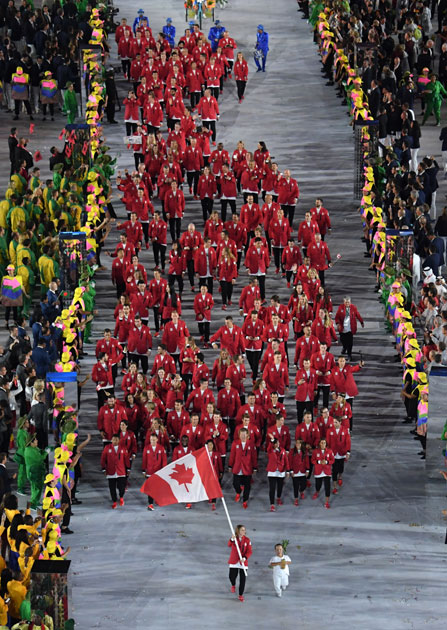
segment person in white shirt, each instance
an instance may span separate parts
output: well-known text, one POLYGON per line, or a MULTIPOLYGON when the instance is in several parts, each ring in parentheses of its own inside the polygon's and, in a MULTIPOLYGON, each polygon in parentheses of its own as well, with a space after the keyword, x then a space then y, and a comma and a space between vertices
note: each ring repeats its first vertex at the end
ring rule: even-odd
POLYGON ((273 583, 276 594, 280 598, 282 595, 282 591, 286 589, 289 583, 289 566, 291 563, 290 557, 284 553, 284 549, 282 544, 275 544, 275 555, 270 560, 269 567, 273 569, 273 583))

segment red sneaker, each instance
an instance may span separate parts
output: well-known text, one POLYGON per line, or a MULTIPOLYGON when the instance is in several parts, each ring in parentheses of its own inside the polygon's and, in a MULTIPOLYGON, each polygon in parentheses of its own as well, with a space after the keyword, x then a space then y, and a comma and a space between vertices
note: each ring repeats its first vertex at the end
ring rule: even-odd
POLYGON ((341 479, 338 480, 338 485, 341 486, 343 485, 343 480, 341 479))
POLYGON ((240 498, 240 494, 238 493, 237 493, 234 500, 236 501, 234 502, 239 502, 240 498))
POLYGON ((159 336, 159 332, 158 331, 154 333, 154 337, 158 337, 159 336))
POLYGON ((334 488, 332 492, 334 493, 332 494, 337 494, 338 492, 337 488, 334 488))
POLYGON ((195 292, 195 286, 192 286, 191 289, 192 292, 195 292))
POLYGON ((324 506, 326 509, 330 509, 330 505, 328 501, 327 500, 324 506))
POLYGON ((319 493, 317 492, 315 492, 312 497, 313 500, 317 499, 319 495, 319 493))
POLYGON ((239 99, 239 103, 242 103, 242 99, 239 99))
POLYGON ((228 302, 229 307, 230 306, 232 305, 232 301, 230 299, 228 302))
POLYGON ((119 502, 120 506, 124 506, 124 498, 122 497, 120 497, 119 502))
POLYGON ((311 482, 309 481, 307 481, 306 484, 309 489, 311 486, 311 482))
POLYGON ((146 244, 146 248, 148 251, 149 247, 149 242, 147 242, 146 244))
POLYGON ((116 509, 117 507, 117 502, 113 502, 112 505, 112 509, 116 509))
POLYGON ((276 268, 275 273, 275 274, 279 274, 279 268, 276 268))
POLYGON ((247 501, 244 501, 243 504, 243 508, 246 509, 247 509, 248 505, 247 501))
POLYGON ((189 193, 192 194, 193 190, 190 186, 189 191, 189 193))
POLYGON ((226 305, 222 305, 222 310, 227 310, 227 306, 226 305))
POLYGON ((232 585, 231 588, 231 592, 234 593, 236 592, 236 587, 232 585))
POLYGON ((244 597, 243 595, 239 595, 238 597, 239 601, 244 602, 244 597))
POLYGON ((287 282, 287 288, 290 288, 290 282, 287 282))
POLYGON ((211 507, 211 510, 214 511, 216 510, 216 504, 213 503, 211 507))
POLYGON ((283 505, 283 502, 281 498, 277 498, 277 504, 279 505, 283 505))
POLYGON ((149 504, 147 508, 148 510, 153 511, 154 509, 154 508, 153 504, 149 504))
POLYGON ((300 498, 303 500, 306 498, 304 493, 303 491, 300 495, 300 498))
POLYGON ((297 497, 294 501, 294 505, 297 506, 299 505, 299 502, 297 497))
POLYGON ((275 512, 276 510, 276 509, 275 505, 271 505, 270 510, 271 512, 275 512))
POLYGON ((212 141, 212 145, 215 146, 216 146, 216 142, 214 141, 212 141))
POLYGON ((185 509, 190 509, 192 508, 192 504, 191 503, 187 503, 185 507, 185 509))

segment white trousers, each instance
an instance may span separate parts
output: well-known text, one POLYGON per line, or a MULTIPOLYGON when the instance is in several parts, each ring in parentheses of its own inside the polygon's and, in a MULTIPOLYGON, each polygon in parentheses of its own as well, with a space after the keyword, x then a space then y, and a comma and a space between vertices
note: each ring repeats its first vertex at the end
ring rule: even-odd
POLYGON ((289 581, 288 576, 285 571, 281 571, 281 573, 279 574, 273 575, 273 582, 275 591, 277 595, 281 596, 282 592, 281 588, 282 589, 285 589, 288 585, 289 581))

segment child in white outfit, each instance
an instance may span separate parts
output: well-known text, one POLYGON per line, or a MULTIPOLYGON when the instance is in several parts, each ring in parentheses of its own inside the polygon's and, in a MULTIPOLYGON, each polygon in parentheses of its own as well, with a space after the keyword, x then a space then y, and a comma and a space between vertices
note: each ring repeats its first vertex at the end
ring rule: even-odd
POLYGON ((271 558, 269 565, 273 570, 273 583, 275 591, 278 597, 282 597, 282 591, 287 588, 289 581, 289 565, 291 564, 291 560, 289 556, 284 554, 284 550, 282 544, 275 544, 275 551, 276 555, 271 558))

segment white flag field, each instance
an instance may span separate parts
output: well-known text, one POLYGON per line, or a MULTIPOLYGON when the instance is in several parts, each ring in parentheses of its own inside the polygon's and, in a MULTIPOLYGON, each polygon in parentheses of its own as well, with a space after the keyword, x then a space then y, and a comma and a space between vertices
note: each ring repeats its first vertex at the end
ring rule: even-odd
POLYGON ((164 506, 179 503, 193 503, 222 497, 222 490, 206 447, 204 447, 194 452, 190 453, 168 465, 152 475, 147 479, 141 488, 141 492, 153 498, 159 506, 164 506))

